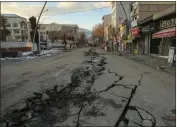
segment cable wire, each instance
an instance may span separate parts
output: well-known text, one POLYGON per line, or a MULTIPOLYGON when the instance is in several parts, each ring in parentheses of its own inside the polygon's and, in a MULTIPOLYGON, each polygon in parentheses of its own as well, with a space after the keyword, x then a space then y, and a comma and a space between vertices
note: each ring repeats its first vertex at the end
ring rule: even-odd
MULTIPOLYGON (((83 12, 95 10, 109 8, 113 6, 108 6, 106 7, 98 8, 94 8, 90 9, 77 11, 64 13, 59 14, 49 15, 47 16, 52 16, 61 15, 70 14, 83 12)), ((117 4, 119 5, 115 5, 117 6, 121 6, 121 4, 117 4)), ((125 3, 122 5, 126 4, 130 4, 128 3, 125 3)))

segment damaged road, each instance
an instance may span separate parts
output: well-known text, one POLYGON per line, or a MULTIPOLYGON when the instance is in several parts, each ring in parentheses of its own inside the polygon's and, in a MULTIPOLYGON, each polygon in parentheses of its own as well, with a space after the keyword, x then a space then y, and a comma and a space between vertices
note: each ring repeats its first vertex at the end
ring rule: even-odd
MULTIPOLYGON (((142 69, 133 63, 133 66, 127 66, 127 61, 120 57, 117 61, 113 59, 118 58, 112 55, 106 55, 102 56, 97 53, 95 49, 87 49, 78 50, 72 57, 76 59, 74 63, 79 64, 79 59, 74 56, 76 54, 83 58, 80 62, 83 62, 79 66, 75 66, 67 65, 63 63, 63 67, 58 67, 60 70, 53 69, 53 71, 47 69, 45 74, 42 72, 38 77, 43 77, 40 79, 46 79, 48 85, 36 92, 33 91, 33 96, 26 97, 19 108, 12 106, 14 108, 9 108, 4 114, 2 122, 3 126, 22 126, 26 127, 60 126, 74 126, 78 127, 83 126, 123 126, 121 125, 130 126, 146 126, 165 125, 159 118, 161 116, 153 109, 148 107, 152 106, 143 100, 148 96, 147 92, 153 94, 153 90, 159 89, 154 87, 151 91, 143 91, 150 88, 144 81, 151 76, 151 74, 157 75, 157 71, 155 74, 152 70, 144 68, 142 69), (47 73, 52 74, 52 72, 56 72, 57 76, 46 77, 47 73), (60 82, 55 78, 66 78, 67 82, 60 82), (136 111, 139 115, 139 117, 135 115, 130 111, 136 111), (136 71, 132 69, 136 66, 136 71), (63 76, 60 75, 67 75, 67 78, 63 76), (141 91, 145 92, 142 95, 141 91)), ((24 76, 33 76, 33 71, 23 72, 24 76)), ((157 98, 160 99, 152 103, 155 105, 162 102, 161 98, 157 98)), ((157 87, 156 83, 160 83, 157 81, 151 84, 157 87)), ((164 111, 157 106, 156 109, 164 111)), ((171 103, 169 107, 173 107, 173 103, 171 103)), ((154 98, 158 97, 158 93, 154 98)), ((158 80, 158 75, 155 80, 158 80)))

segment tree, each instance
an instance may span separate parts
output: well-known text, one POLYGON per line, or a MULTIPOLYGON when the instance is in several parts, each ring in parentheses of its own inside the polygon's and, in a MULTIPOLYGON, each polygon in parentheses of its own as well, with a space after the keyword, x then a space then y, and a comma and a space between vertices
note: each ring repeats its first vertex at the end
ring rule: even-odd
POLYGON ((99 24, 101 23, 97 24, 93 27, 92 32, 92 37, 93 39, 98 38, 99 39, 99 43, 101 43, 102 38, 103 40, 104 32, 104 28, 103 24, 99 24))
MULTIPOLYGON (((36 32, 35 32, 35 29, 36 29, 37 25, 36 25, 36 18, 33 16, 29 18, 30 24, 31 24, 31 28, 32 29, 30 33, 31 39, 33 43, 33 39, 34 39, 34 43, 36 43, 37 44, 37 53, 39 53, 40 52, 39 46, 41 45, 39 44, 39 33, 38 33, 38 30, 36 30, 36 32), (35 37, 34 37, 34 33, 35 33, 35 37)), ((38 29, 38 28, 37 28, 38 29)))
POLYGON ((4 16, 0 16, 0 27, 1 25, 0 32, 0 40, 2 41, 6 41, 6 37, 10 35, 10 31, 6 28, 7 24, 7 20, 4 16))
POLYGON ((79 41, 82 46, 84 45, 86 38, 86 36, 84 32, 80 32, 79 35, 79 41))

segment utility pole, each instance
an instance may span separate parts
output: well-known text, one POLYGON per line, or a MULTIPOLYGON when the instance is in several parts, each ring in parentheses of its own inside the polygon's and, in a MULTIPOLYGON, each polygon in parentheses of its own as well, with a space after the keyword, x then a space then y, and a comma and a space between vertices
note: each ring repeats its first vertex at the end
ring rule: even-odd
MULTIPOLYGON (((47 3, 48 2, 45 2, 43 7, 40 13, 39 17, 37 21, 36 27, 34 32, 33 41, 33 54, 34 52, 34 45, 35 37, 38 26, 39 21, 45 7, 47 3)), ((39 46, 38 47, 39 49, 37 49, 40 53, 40 43, 39 41, 39 46)))

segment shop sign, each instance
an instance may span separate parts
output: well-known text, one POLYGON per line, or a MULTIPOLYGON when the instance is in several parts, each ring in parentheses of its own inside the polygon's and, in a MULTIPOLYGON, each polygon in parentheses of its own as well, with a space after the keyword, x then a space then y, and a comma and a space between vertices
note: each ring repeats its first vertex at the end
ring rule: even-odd
POLYGON ((139 28, 137 27, 138 28, 134 28, 131 30, 132 36, 136 36, 135 37, 139 36, 139 28))
POLYGON ((147 25, 149 26, 142 27, 141 30, 143 33, 146 33, 155 31, 155 27, 153 26, 147 25))
POLYGON ((176 18, 171 18, 173 19, 165 20, 160 21, 160 29, 170 28, 171 27, 175 27, 176 25, 176 18))

